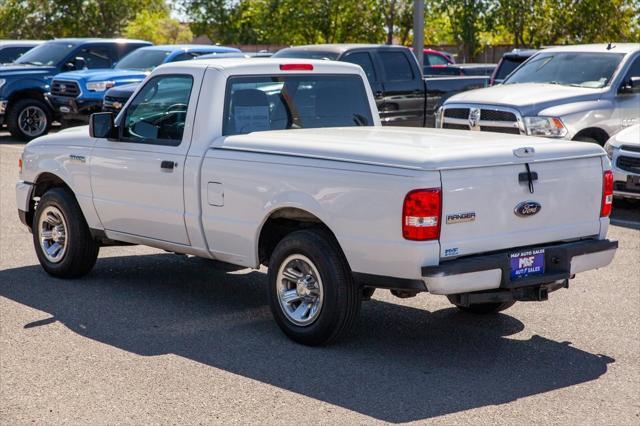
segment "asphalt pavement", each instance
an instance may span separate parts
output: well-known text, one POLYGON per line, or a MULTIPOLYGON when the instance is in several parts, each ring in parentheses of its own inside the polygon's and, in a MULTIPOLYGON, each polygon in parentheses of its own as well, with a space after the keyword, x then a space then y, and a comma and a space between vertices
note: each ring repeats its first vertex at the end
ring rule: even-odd
POLYGON ((616 258, 611 266, 579 275, 568 288, 552 293, 548 302, 520 303, 496 317, 480 317, 457 312, 444 297, 422 294, 412 299, 398 299, 379 289, 364 306, 352 334, 329 348, 309 348, 293 343, 280 332, 270 315, 267 301, 265 271, 224 269, 213 262, 137 246, 102 249, 94 271, 82 280, 57 280, 46 275, 37 263, 30 234, 17 218, 13 184, 17 178, 17 161, 23 146, 0 132, 0 424, 267 424, 355 424, 412 422, 442 424, 579 424, 640 425, 640 204, 616 202, 609 236, 621 242, 616 258))

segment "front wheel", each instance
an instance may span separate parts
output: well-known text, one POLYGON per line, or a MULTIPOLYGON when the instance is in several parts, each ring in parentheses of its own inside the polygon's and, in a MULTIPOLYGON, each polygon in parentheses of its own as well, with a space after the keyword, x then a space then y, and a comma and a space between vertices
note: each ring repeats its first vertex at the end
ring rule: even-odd
POLYGON ((10 108, 7 118, 7 123, 8 129, 13 137, 26 141, 28 141, 46 134, 50 129, 52 121, 52 114, 49 108, 43 100, 27 98, 16 101, 10 108))
POLYGON ((94 267, 99 251, 99 245, 92 237, 81 210, 72 194, 63 188, 54 188, 47 191, 40 199, 33 220, 33 240, 36 253, 40 263, 47 273, 53 276, 63 278, 75 278, 85 275, 94 267))
POLYGON ((349 267, 337 243, 328 233, 312 230, 295 231, 286 236, 276 247, 270 259, 268 274, 270 307, 275 320, 284 333, 293 340, 300 343, 313 346, 327 344, 344 335, 351 327, 359 310, 361 299, 360 289, 354 281, 349 267))
POLYGON ((449 301, 453 304, 459 309, 465 312, 484 315, 493 314, 503 311, 509 308, 515 304, 515 301, 503 302, 486 303, 478 304, 471 304, 468 306, 464 306, 459 304, 455 302, 455 298, 451 297, 448 297, 449 301))

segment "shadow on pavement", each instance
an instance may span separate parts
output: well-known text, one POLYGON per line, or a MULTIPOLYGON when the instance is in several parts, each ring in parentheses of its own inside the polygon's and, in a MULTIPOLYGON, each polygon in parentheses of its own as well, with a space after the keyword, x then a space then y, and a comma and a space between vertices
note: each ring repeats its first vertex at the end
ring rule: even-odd
POLYGON ((593 380, 604 374, 612 358, 586 352, 571 346, 569 342, 558 342, 539 336, 526 340, 513 340, 505 337, 523 330, 524 324, 509 315, 479 317, 461 313, 452 308, 431 312, 374 300, 365 303, 353 333, 338 344, 322 348, 308 348, 289 341, 271 319, 265 291, 266 275, 256 272, 218 270, 205 260, 163 254, 144 256, 101 258, 90 276, 79 280, 59 280, 48 277, 38 265, 0 271, 0 295, 50 314, 36 317, 25 328, 45 326, 57 320, 80 335, 140 355, 176 354, 199 362, 389 422, 415 421, 483 406, 506 403, 521 398, 593 380))

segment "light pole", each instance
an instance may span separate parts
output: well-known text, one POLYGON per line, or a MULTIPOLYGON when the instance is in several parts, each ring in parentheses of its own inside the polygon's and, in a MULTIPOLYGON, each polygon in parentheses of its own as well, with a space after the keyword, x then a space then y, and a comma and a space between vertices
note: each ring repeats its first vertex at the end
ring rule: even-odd
POLYGON ((424 0, 414 0, 413 13, 413 49, 421 70, 423 69, 423 60, 424 38, 424 0))

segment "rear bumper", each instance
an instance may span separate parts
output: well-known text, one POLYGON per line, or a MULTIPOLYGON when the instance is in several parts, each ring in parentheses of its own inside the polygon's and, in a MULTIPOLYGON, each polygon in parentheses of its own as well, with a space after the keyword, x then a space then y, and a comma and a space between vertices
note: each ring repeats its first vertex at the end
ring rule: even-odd
POLYGON ((547 284, 566 280, 571 278, 574 274, 606 266, 612 261, 618 246, 618 241, 602 240, 585 240, 569 243, 557 244, 544 246, 528 247, 528 249, 545 249, 545 274, 519 278, 512 281, 510 267, 510 254, 523 249, 515 249, 484 255, 472 256, 445 262, 437 266, 426 266, 422 268, 422 275, 429 292, 435 294, 449 295, 502 288, 511 289, 547 284))
POLYGON ((58 96, 47 93, 46 98, 53 110, 64 118, 70 120, 78 120, 88 122, 89 116, 93 113, 102 111, 102 99, 85 99, 62 96, 58 96))

